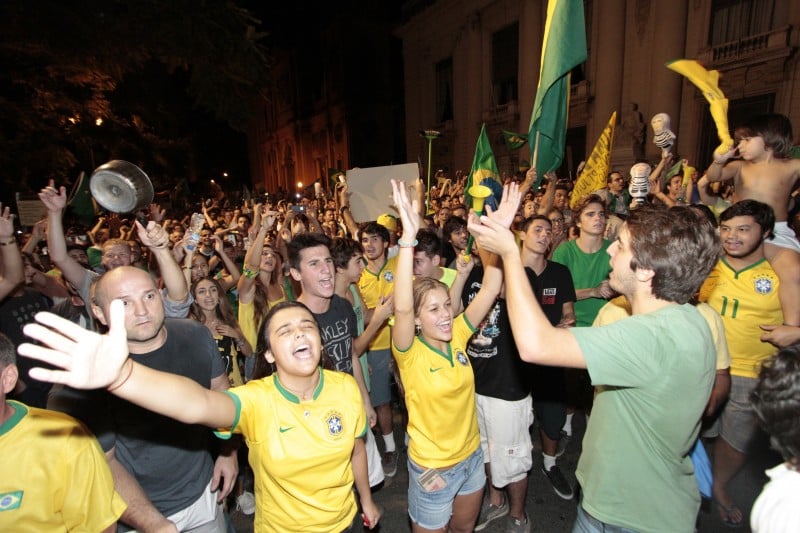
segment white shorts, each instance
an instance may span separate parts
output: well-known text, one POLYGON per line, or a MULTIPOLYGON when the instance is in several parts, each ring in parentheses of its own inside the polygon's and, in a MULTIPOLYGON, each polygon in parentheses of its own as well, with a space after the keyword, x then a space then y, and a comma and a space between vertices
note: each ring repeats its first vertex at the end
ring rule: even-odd
POLYGON ((490 471, 493 485, 500 488, 525 478, 532 465, 532 445, 529 429, 533 422, 532 402, 530 396, 518 401, 508 401, 476 394, 476 403, 481 442, 485 462, 490 463, 490 471))
POLYGON ((793 250, 796 252, 800 253, 800 242, 792 229, 788 225, 786 221, 776 222, 773 231, 774 237, 765 241, 766 244, 772 244, 779 247, 793 250))
POLYGON ((375 438, 372 430, 368 428, 366 434, 366 440, 365 445, 367 458, 368 474, 370 487, 375 487, 385 480, 380 452, 377 446, 375 438))

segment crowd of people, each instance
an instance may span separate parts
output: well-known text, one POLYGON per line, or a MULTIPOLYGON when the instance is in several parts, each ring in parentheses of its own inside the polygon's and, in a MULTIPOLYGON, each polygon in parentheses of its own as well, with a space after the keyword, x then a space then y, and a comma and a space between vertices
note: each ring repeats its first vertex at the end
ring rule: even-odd
POLYGON ((355 221, 346 182, 313 198, 212 199, 197 204, 203 225, 192 227, 192 215, 154 206, 136 216, 109 214, 87 228, 70 219, 65 188, 52 182, 39 193, 48 217, 20 236, 8 206, 0 214, 0 465, 0 530, 230 531, 229 509, 255 516, 255 531, 341 532, 379 525, 383 512, 371 494, 403 467, 409 472, 407 513, 412 532, 477 532, 502 519, 507 532, 528 532, 536 518, 526 511, 528 483, 536 465, 560 498, 578 500, 574 531, 694 531, 701 498, 695 474, 705 460, 714 477, 707 491, 725 525, 737 527, 750 515, 753 531, 798 531, 800 439, 800 256, 793 194, 800 184, 800 159, 791 159, 792 125, 780 114, 756 117, 737 130, 737 144, 704 171, 666 153, 650 173, 650 197, 642 204, 628 194, 626 171, 610 171, 605 189, 573 199, 571 181, 525 169, 504 181, 503 193, 480 218, 463 203, 467 174, 441 175, 429 192, 422 183, 389 182, 395 210, 372 221, 355 221), (786 462, 769 471, 770 481, 750 513, 733 500, 727 485, 745 464, 761 426, 769 432, 786 462), (585 413, 588 422, 573 487, 557 461, 571 440, 574 413, 585 413), (542 458, 532 456, 534 437, 540 440, 542 458))

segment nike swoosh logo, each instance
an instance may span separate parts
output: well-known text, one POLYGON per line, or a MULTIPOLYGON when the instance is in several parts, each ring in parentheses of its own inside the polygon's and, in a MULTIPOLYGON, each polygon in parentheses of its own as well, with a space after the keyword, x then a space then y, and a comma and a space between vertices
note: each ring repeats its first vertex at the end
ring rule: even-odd
POLYGON ((279 427, 279 429, 280 433, 284 433, 295 428, 292 426, 288 427, 279 427))
POLYGON ((429 370, 432 374, 433 373, 437 372, 442 369, 440 368, 429 368, 429 370))

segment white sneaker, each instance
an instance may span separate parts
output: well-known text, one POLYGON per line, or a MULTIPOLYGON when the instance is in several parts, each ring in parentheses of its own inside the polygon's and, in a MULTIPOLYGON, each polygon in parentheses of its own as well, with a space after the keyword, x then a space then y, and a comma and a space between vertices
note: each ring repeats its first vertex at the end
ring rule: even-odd
POLYGON ((241 495, 236 498, 236 509, 244 514, 249 516, 254 514, 256 509, 255 498, 253 494, 245 490, 241 495))

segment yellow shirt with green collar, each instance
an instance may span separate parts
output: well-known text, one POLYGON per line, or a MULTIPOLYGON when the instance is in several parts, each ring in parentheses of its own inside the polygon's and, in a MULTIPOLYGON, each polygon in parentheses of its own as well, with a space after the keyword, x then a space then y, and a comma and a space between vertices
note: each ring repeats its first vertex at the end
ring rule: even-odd
POLYGON ((410 347, 405 352, 392 345, 393 352, 405 391, 405 399, 409 414, 408 429, 410 440, 408 452, 411 459, 418 465, 428 468, 440 468, 452 466, 464 460, 478 448, 480 441, 475 404, 474 374, 466 354, 466 345, 475 330, 463 313, 453 319, 453 335, 448 347, 448 353, 443 353, 431 347, 419 336, 415 337, 410 347))
POLYGON ((228 439, 231 433, 242 433, 249 448, 249 462, 255 473, 256 511, 254 529, 260 532, 276 532, 295 531, 326 533, 345 530, 350 525, 358 508, 352 488, 354 481, 351 459, 356 439, 363 437, 368 429, 367 419, 359 389, 352 376, 340 372, 321 370, 320 382, 310 401, 303 401, 282 386, 276 374, 226 391, 233 399, 236 406, 236 416, 230 431, 218 431, 217 436, 228 439))
POLYGON ((731 360, 730 375, 757 379, 762 362, 773 355, 777 351, 773 345, 760 340, 762 332, 759 324, 783 324, 783 316, 778 294, 780 284, 778 276, 765 258, 743 269, 736 271, 723 258, 719 261, 701 287, 699 300, 707 303, 719 313, 725 326, 725 335, 730 353, 731 360))
MULTIPOLYGON (((386 261, 380 271, 376 273, 372 272, 365 267, 358 282, 358 286, 363 298, 365 304, 369 309, 373 309, 379 305, 381 298, 388 296, 393 293, 395 275, 397 264, 397 257, 392 257, 386 261)), ((387 324, 382 327, 380 331, 376 334, 369 346, 369 350, 385 350, 390 348, 391 343, 390 332, 390 328, 387 324)))
POLYGON ((2 468, 0 476, 0 531, 100 531, 115 523, 126 509, 127 505, 115 490, 111 472, 100 446, 92 433, 76 420, 62 413, 29 407, 19 402, 8 401, 15 411, 0 427, 0 453, 2 468))

